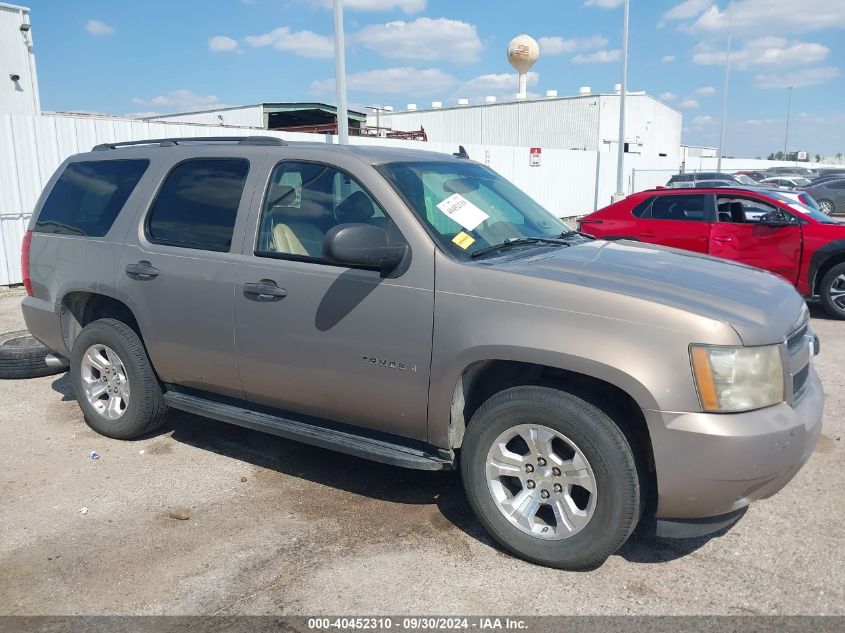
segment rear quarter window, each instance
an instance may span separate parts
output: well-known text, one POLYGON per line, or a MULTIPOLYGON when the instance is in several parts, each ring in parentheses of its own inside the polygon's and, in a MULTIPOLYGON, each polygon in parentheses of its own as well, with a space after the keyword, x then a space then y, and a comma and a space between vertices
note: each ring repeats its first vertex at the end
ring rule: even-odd
POLYGON ((149 165, 149 160, 131 159, 125 160, 85 161, 68 164, 55 183, 39 213, 34 228, 35 232, 96 237, 102 237, 107 234, 124 205, 149 165))

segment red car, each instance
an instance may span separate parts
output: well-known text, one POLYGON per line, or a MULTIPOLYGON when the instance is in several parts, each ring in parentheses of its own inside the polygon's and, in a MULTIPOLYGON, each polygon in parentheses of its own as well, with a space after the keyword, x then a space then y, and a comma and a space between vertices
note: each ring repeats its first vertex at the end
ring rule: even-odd
POLYGON ((736 188, 699 189, 660 189, 637 193, 581 219, 577 226, 582 231, 603 239, 629 239, 688 250, 728 259, 767 270, 789 280, 806 299, 821 299, 829 314, 845 320, 845 225, 816 210, 774 192, 736 188))

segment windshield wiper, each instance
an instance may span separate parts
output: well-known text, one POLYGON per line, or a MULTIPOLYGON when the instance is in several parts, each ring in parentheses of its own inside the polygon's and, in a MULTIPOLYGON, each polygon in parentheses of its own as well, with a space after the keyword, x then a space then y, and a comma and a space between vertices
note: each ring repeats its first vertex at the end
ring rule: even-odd
POLYGON ((596 240, 595 236, 589 234, 581 231, 575 230, 568 230, 558 235, 555 239, 566 239, 575 236, 579 236, 591 240, 596 240))
POLYGON ((519 237, 515 238, 510 238, 501 243, 492 245, 478 250, 470 254, 474 258, 493 252, 514 246, 539 243, 546 244, 551 244, 561 246, 570 246, 570 243, 557 238, 529 237, 519 237))

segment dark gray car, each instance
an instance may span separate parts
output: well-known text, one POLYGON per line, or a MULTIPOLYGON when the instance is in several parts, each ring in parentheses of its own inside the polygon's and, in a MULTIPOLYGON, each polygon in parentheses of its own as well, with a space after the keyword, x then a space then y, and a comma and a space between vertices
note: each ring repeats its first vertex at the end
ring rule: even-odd
POLYGON ((816 184, 812 184, 804 189, 810 193, 817 201, 821 210, 828 215, 838 215, 845 214, 845 178, 826 180, 816 184))
POLYGON ((275 139, 247 138, 213 142, 181 139, 101 146, 64 162, 39 199, 24 247, 25 316, 30 332, 54 351, 53 362, 68 364, 74 392, 89 426, 105 436, 128 439, 156 431, 169 407, 398 466, 430 470, 460 469, 469 502, 491 536, 527 560, 569 569, 597 566, 622 545, 645 514, 664 536, 698 536, 729 526, 752 501, 775 494, 810 457, 820 433, 824 394, 811 360, 817 348, 804 301, 789 284, 766 272, 698 255, 631 242, 596 241, 577 233, 493 171, 466 158, 399 149, 283 143, 275 139))

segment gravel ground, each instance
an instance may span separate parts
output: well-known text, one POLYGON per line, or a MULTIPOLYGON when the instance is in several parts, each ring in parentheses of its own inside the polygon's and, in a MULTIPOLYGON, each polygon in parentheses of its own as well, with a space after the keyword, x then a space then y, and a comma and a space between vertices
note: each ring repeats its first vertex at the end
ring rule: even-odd
MULTIPOLYGON (((817 365, 829 396, 823 434, 812 459, 787 488, 773 498, 755 504, 735 527, 718 538, 668 542, 637 535, 598 570, 571 574, 530 565, 503 553, 484 535, 467 508, 457 475, 406 471, 337 454, 190 415, 173 413, 157 436, 127 443, 99 436, 84 424, 66 376, 0 383, 0 443, 3 453, 0 486, 0 614, 595 614, 845 614, 845 560, 842 535, 845 481, 842 410, 845 377, 845 323, 826 320, 817 312, 813 324, 823 343, 817 365), (185 512, 187 520, 169 518, 170 511, 185 512)), ((0 333, 22 327, 19 290, 0 290, 0 333)))

